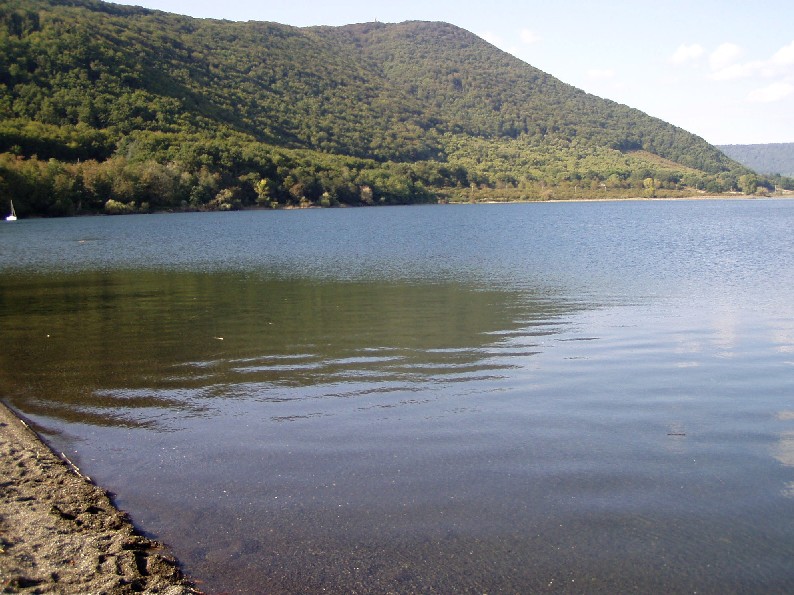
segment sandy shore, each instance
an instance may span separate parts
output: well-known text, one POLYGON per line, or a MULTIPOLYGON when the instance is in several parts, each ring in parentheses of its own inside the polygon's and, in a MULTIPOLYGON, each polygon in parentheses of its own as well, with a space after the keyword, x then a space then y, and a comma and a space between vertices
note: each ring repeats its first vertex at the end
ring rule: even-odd
POLYGON ((177 562, 162 545, 139 535, 126 515, 115 508, 106 492, 92 483, 52 452, 26 424, 0 402, 0 593, 114 594, 143 593, 181 595, 200 593, 182 575, 177 562))

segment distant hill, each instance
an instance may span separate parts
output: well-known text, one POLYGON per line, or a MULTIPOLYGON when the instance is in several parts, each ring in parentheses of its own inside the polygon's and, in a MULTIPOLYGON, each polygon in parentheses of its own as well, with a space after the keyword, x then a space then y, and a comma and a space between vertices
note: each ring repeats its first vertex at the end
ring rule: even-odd
POLYGON ((0 192, 13 198, 19 214, 63 214, 102 210, 118 212, 166 208, 235 208, 248 205, 401 203, 442 199, 529 198, 687 194, 699 189, 717 192, 738 188, 749 171, 699 137, 629 107, 585 93, 517 59, 463 29, 444 23, 417 22, 300 28, 265 22, 243 23, 194 18, 91 0, 6 0, 0 8, 0 192))
POLYGON ((778 174, 785 176, 794 177, 794 143, 778 143, 774 144, 722 145, 718 147, 727 155, 736 161, 760 173, 771 175, 778 174))

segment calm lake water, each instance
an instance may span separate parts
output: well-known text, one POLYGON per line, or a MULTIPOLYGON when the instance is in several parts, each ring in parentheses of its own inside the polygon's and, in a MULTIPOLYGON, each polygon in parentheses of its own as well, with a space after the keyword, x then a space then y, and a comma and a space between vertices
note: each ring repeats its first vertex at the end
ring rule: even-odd
POLYGON ((30 418, 53 445, 111 492, 145 532, 167 542, 205 591, 251 593, 794 592, 794 200, 575 203, 384 208, 80 218, 0 223, 0 398, 30 418))

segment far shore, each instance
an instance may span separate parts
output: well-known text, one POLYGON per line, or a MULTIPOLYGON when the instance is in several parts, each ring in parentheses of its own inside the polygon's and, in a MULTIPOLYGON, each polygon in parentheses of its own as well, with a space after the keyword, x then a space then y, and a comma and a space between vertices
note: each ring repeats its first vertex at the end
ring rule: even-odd
POLYGON ((555 198, 544 199, 542 198, 521 200, 517 199, 484 199, 471 201, 461 200, 455 201, 451 200, 446 204, 500 204, 523 203, 557 203, 580 202, 615 202, 638 201, 646 202, 651 201, 690 201, 713 200, 748 200, 794 198, 794 190, 783 190, 773 194, 760 194, 748 195, 740 193, 709 194, 705 193, 680 196, 615 196, 589 197, 555 198))
MULTIPOLYGON (((71 216, 78 217, 159 214, 197 212, 225 212, 287 210, 301 210, 347 208, 366 208, 376 206, 419 206, 431 204, 448 205, 507 204, 614 202, 710 201, 727 200, 770 200, 794 198, 794 190, 782 190, 772 194, 762 194, 748 195, 740 193, 709 194, 705 193, 676 196, 620 196, 610 195, 590 197, 552 198, 497 198, 452 199, 439 195, 436 202, 413 203, 394 205, 383 203, 353 205, 342 203, 324 206, 308 201, 302 204, 288 204, 275 207, 255 205, 224 209, 180 209, 176 208, 148 211, 132 211, 120 213, 96 212, 81 212, 71 216)), ((22 217, 19 220, 48 218, 40 215, 22 217)))

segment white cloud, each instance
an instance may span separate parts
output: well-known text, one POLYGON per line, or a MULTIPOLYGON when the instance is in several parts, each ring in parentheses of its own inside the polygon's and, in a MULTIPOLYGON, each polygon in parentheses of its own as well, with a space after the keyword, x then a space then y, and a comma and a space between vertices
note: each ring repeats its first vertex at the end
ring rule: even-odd
POLYGON ((598 80, 610 79, 615 77, 615 71, 611 69, 589 69, 586 74, 589 79, 598 80))
POLYGON ((736 63, 743 53, 742 47, 732 43, 723 43, 709 55, 709 65, 713 71, 721 71, 731 66, 736 63))
POLYGON ((761 72, 766 68, 764 62, 754 61, 755 62, 737 63, 731 64, 713 72, 710 77, 714 80, 726 81, 749 77, 761 72))
POLYGON ((737 61, 743 52, 740 47, 730 43, 722 44, 708 57, 712 70, 710 77, 714 80, 726 81, 755 76, 770 78, 784 76, 790 72, 791 66, 794 66, 794 41, 788 45, 783 47, 768 59, 745 62, 737 61))
POLYGON ((762 88, 756 89, 749 93, 747 97, 748 101, 755 103, 771 103, 779 101, 793 94, 794 94, 794 84, 782 82, 777 82, 762 88))
POLYGON ((679 46, 670 58, 670 62, 674 64, 682 64, 696 60, 705 53, 704 48, 699 44, 696 43, 691 45, 683 44, 679 46))
POLYGON ((540 42, 543 39, 536 33, 528 29, 522 29, 520 33, 520 38, 522 43, 530 45, 540 42))
POLYGON ((779 50, 772 56, 771 61, 772 64, 782 66, 794 65, 794 40, 789 45, 785 46, 779 50))

